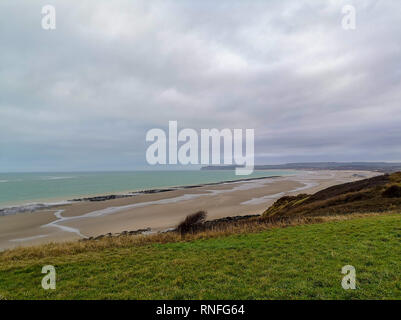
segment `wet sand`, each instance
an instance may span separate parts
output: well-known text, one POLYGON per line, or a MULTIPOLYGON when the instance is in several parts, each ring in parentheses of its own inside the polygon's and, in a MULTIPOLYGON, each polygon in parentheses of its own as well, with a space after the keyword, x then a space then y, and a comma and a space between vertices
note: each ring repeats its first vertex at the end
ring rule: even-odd
POLYGON ((149 194, 142 194, 132 197, 95 202, 84 201, 29 213, 23 213, 0 217, 0 250, 20 246, 26 246, 49 242, 74 240, 109 233, 115 233, 140 229, 151 228, 155 232, 174 227, 184 218, 188 215, 199 210, 207 210, 209 220, 230 216, 254 214, 260 214, 276 200, 285 195, 295 195, 301 193, 313 193, 333 185, 354 181, 379 175, 379 173, 363 171, 301 171, 296 175, 239 182, 233 182, 216 185, 209 185, 186 189, 181 189, 165 192, 149 194))

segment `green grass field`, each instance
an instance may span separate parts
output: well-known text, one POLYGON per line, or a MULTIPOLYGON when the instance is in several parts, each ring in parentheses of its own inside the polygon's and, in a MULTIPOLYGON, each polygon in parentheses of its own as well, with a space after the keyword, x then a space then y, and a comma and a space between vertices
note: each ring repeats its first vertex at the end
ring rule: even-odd
POLYGON ((36 259, 31 258, 12 260, 0 257, 0 298, 5 299, 401 299, 401 215, 392 214, 317 224, 274 229, 261 232, 185 242, 156 244, 90 251, 74 255, 68 254, 36 259), (57 289, 45 291, 41 286, 41 267, 48 264, 55 265, 57 272, 57 289), (356 268, 357 290, 344 290, 341 285, 342 276, 341 269, 345 265, 352 265, 356 268))

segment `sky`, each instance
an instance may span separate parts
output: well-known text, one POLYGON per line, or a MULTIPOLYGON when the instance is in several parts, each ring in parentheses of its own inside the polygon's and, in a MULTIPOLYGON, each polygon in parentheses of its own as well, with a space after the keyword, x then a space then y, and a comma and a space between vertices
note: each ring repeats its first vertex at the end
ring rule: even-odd
POLYGON ((167 129, 169 120, 177 121, 180 128, 255 129, 255 164, 315 161, 401 161, 401 2, 385 0, 326 1, 306 0, 241 0, 197 1, 171 0, 156 1, 150 0, 87 0, 73 1, 1 0, 0 5, 0 172, 114 170, 136 170, 149 169, 145 155, 149 143, 145 140, 147 131, 153 128, 167 129), (49 4, 56 8, 56 30, 42 29, 42 7, 49 4), (356 30, 342 28, 343 5, 353 5, 356 10, 356 30))

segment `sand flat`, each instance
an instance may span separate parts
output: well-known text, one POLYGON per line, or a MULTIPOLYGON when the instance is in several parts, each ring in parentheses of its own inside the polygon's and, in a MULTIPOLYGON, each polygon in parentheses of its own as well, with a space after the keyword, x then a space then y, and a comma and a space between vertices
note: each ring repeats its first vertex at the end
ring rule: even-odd
POLYGON ((0 248, 5 249, 17 246, 24 246, 55 241, 63 241, 72 240, 109 233, 115 233, 145 228, 150 228, 155 232, 173 227, 189 214, 199 210, 207 210, 209 220, 229 216, 253 214, 260 214, 276 200, 285 195, 295 195, 301 193, 313 193, 333 185, 372 177, 380 173, 361 171, 301 171, 296 175, 248 181, 227 183, 183 189, 151 194, 141 194, 134 197, 116 199, 99 202, 84 201, 58 207, 51 210, 44 210, 31 213, 22 213, 10 216, 0 217, 0 248))

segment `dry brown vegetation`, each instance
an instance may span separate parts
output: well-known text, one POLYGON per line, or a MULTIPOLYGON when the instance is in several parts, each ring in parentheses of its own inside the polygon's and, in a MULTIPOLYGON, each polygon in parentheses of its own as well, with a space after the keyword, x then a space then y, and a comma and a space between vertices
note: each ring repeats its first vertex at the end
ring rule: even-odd
POLYGON ((193 233, 197 232, 204 222, 205 222, 207 214, 205 211, 198 211, 197 213, 191 214, 184 219, 185 220, 181 222, 176 229, 181 235, 184 235, 189 233, 193 233))
POLYGON ((401 197, 401 187, 397 185, 393 185, 389 187, 382 193, 383 197, 392 198, 397 198, 401 197))

